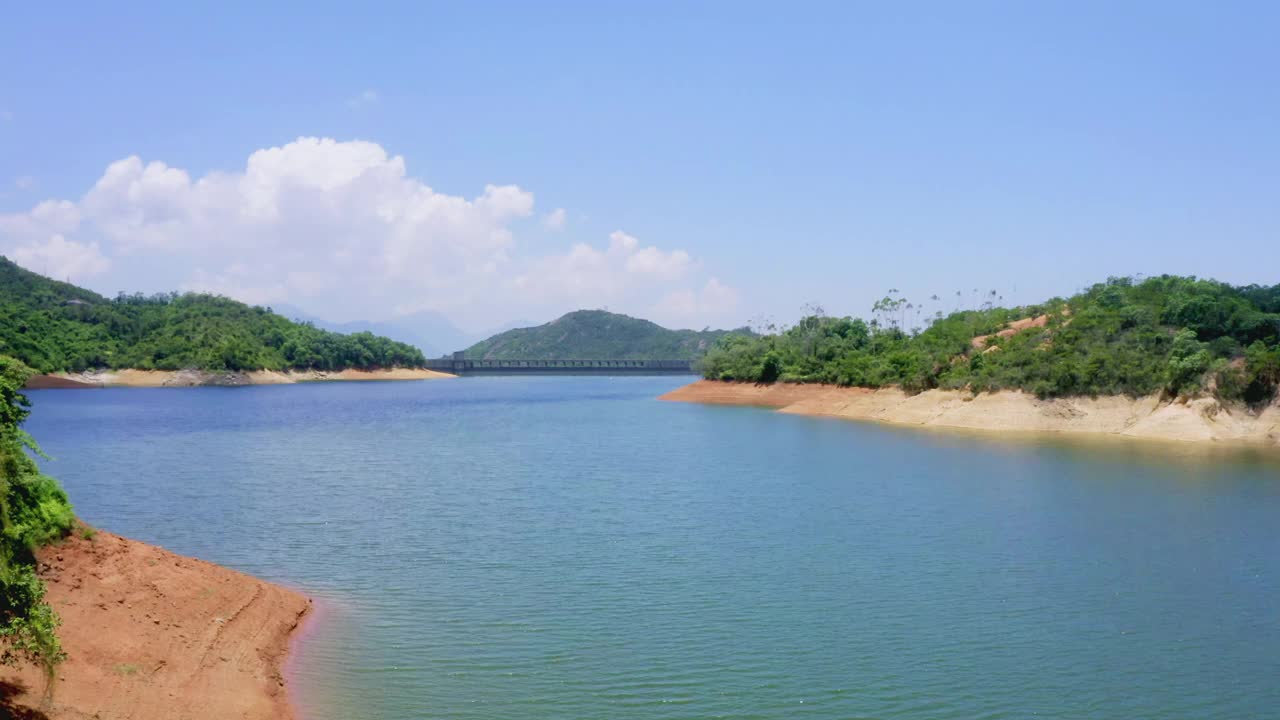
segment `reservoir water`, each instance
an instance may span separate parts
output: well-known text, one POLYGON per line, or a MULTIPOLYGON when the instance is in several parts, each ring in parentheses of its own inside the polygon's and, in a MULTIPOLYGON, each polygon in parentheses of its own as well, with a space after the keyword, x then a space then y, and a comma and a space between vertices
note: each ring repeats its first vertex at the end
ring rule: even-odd
POLYGON ((63 482, 82 517, 94 525, 302 589, 321 605, 317 627, 299 648, 292 688, 308 720, 387 719, 690 718, 1280 718, 1280 466, 1261 456, 1182 454, 1162 445, 1012 442, 776 414, 766 410, 663 403, 654 398, 690 379, 521 377, 401 383, 338 383, 274 387, 30 392, 35 408, 28 428, 54 459, 43 466, 63 482))

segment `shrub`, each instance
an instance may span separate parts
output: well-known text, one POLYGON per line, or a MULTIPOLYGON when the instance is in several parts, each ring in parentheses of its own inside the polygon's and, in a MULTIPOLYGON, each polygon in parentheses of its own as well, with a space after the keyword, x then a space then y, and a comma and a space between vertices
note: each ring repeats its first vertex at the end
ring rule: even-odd
POLYGON ((0 645, 0 663, 11 664, 27 661, 43 664, 48 673, 64 657, 55 631, 60 621, 44 599, 45 588, 35 571, 34 550, 39 546, 66 536, 75 521, 72 509, 64 492, 53 479, 41 474, 29 452, 39 453, 39 448, 20 426, 29 413, 29 403, 20 390, 32 371, 16 360, 0 355, 0 645))

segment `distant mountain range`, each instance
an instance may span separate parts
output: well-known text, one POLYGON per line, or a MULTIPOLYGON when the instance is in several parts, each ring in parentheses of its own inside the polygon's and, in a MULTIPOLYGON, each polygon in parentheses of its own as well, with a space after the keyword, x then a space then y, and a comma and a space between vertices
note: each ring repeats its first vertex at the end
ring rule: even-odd
POLYGON ((468 358, 483 359, 525 359, 548 360, 581 359, 693 359, 702 355, 718 338, 731 333, 751 334, 750 330, 671 330, 646 320, 600 310, 578 310, 543 325, 508 330, 473 345, 465 351, 468 358))
POLYGON ((505 324, 482 333, 473 333, 460 329, 441 314, 427 311, 407 315, 388 321, 367 321, 331 322, 310 314, 298 307, 286 304, 274 304, 273 309, 276 313, 301 322, 308 322, 321 329, 346 334, 361 332, 369 332, 416 346, 428 357, 440 357, 465 348, 485 338, 516 327, 532 325, 531 321, 519 321, 505 324))

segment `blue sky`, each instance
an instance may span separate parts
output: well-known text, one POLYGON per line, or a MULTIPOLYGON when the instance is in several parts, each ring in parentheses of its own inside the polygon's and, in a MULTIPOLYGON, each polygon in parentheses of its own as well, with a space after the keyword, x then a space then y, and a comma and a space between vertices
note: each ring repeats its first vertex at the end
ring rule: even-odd
POLYGON ((838 313, 863 314, 891 286, 913 299, 995 288, 1010 301, 1037 301, 1118 274, 1175 272, 1244 283, 1277 283, 1280 261, 1280 6, 1273 3, 545 3, 354 5, 57 7, 34 3, 6 8, 0 27, 0 253, 98 290, 210 289, 265 303, 288 303, 333 320, 374 319, 433 309, 474 330, 518 318, 542 320, 575 307, 607 307, 681 326, 732 325, 763 316, 792 321, 808 301, 838 313))

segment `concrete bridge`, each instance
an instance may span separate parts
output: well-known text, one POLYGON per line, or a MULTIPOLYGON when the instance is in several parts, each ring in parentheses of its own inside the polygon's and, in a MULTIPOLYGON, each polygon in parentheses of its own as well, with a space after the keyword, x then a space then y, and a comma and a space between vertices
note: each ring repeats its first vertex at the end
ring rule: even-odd
POLYGON ((605 375, 661 374, 690 374, 694 373, 691 360, 488 360, 463 358, 459 352, 452 357, 427 360, 427 369, 463 375, 488 374, 582 374, 605 375))

